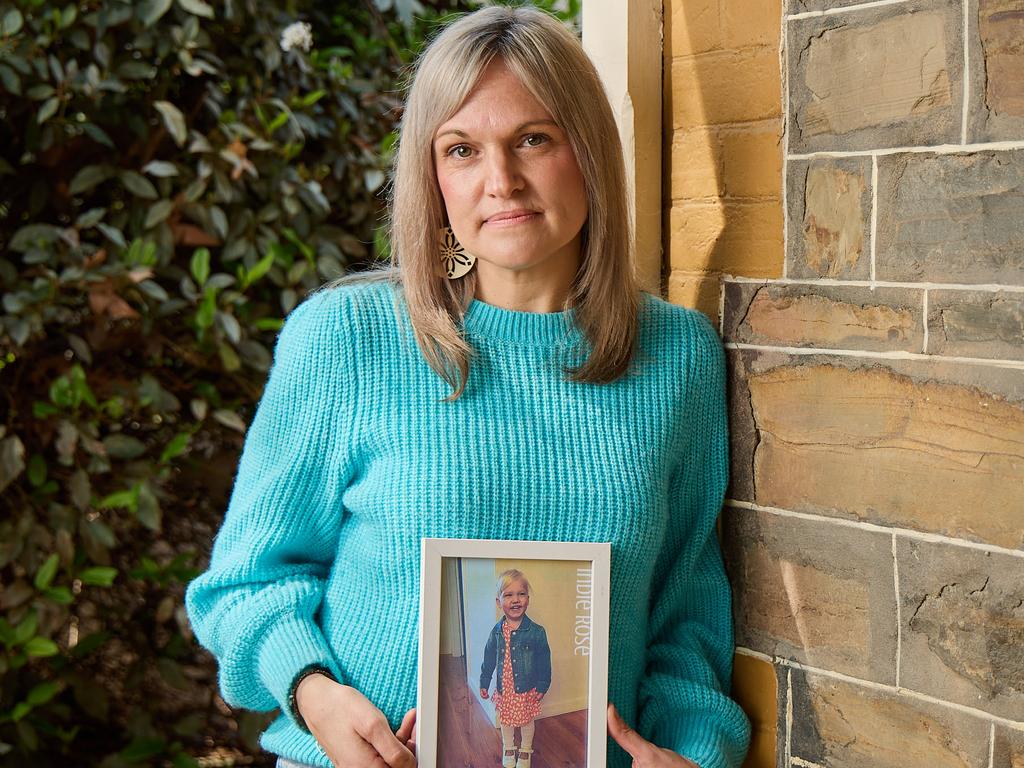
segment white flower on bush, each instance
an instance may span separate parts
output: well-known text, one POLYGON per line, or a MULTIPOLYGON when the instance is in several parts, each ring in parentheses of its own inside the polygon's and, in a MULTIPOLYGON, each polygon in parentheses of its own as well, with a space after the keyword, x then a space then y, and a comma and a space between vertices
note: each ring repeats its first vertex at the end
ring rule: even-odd
POLYGON ((308 52, 313 43, 311 25, 306 22, 295 22, 284 28, 281 37, 280 45, 283 51, 288 51, 294 48, 300 48, 304 51, 308 52))

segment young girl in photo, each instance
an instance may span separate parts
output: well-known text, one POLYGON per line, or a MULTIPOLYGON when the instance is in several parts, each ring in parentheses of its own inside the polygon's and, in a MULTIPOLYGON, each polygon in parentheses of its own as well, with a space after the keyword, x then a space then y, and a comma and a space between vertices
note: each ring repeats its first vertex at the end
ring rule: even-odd
POLYGON ((511 568, 498 576, 496 602, 504 615, 491 630, 485 647, 480 680, 480 695, 485 699, 489 697, 490 682, 496 666, 500 671, 496 678, 496 689, 493 699, 502 735, 503 753, 502 768, 530 768, 535 721, 541 710, 541 701, 551 684, 551 659, 545 629, 527 616, 530 597, 529 582, 521 571, 511 568), (517 752, 514 742, 514 730, 520 727, 520 745, 517 752))

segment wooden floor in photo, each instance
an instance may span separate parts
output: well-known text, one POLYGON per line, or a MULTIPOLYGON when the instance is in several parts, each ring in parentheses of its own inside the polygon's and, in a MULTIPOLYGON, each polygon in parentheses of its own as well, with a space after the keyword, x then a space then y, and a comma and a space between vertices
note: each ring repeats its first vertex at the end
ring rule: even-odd
MULTIPOLYGON (((501 748, 500 733, 490 722, 467 685, 463 670, 462 659, 442 654, 440 660, 438 728, 438 768, 501 768, 501 748)), ((576 712, 537 720, 531 768, 585 768, 585 762, 565 758, 565 744, 577 744, 584 740, 587 723, 587 711, 581 710, 576 712)))

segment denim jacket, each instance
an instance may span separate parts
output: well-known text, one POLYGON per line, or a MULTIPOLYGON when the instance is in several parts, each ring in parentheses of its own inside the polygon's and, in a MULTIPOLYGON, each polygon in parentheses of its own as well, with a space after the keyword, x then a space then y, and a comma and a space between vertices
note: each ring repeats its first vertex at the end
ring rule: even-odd
MULTIPOLYGON (((544 628, 532 621, 524 614, 518 629, 512 630, 510 640, 514 686, 516 693, 523 693, 535 689, 542 694, 546 693, 551 684, 551 665, 550 650, 544 628)), ((491 630, 485 647, 481 669, 480 689, 488 689, 493 672, 497 666, 496 687, 497 693, 502 693, 502 670, 504 662, 505 646, 502 630, 503 617, 491 630)))

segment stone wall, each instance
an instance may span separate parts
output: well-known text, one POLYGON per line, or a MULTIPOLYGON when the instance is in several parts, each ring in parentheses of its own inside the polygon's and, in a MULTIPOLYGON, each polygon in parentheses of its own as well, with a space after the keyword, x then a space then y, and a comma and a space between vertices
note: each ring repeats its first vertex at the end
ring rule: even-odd
MULTIPOLYGON (((751 78, 749 99, 740 86, 719 85, 720 69, 700 66, 702 51, 680 52, 675 39, 714 25, 699 9, 713 4, 719 27, 729 7, 754 9, 744 0, 683 0, 672 4, 671 31, 676 56, 667 75, 673 149, 670 172, 669 295, 718 319, 729 357, 732 473, 721 534, 732 583, 739 653, 773 668, 778 687, 775 757, 752 756, 749 766, 1021 768, 1024 764, 1024 0, 787 0, 777 13, 781 108, 785 119, 778 190, 758 186, 759 197, 731 199, 726 169, 771 145, 735 150, 721 136, 744 131, 737 110, 766 114, 765 76, 751 53, 726 80, 751 78), (716 93, 731 105, 678 108, 679 94, 703 74, 702 94, 716 93), (685 144, 701 132, 715 134, 709 159, 685 144), (730 206, 759 211, 728 226, 730 206), (722 211, 717 230, 701 217, 710 206, 722 211), (784 259, 773 269, 776 237, 781 237, 784 259), (777 191, 778 222, 769 210, 777 191), (709 126, 690 125, 702 113, 709 126)), ((754 673, 737 665, 738 688, 754 673)))

